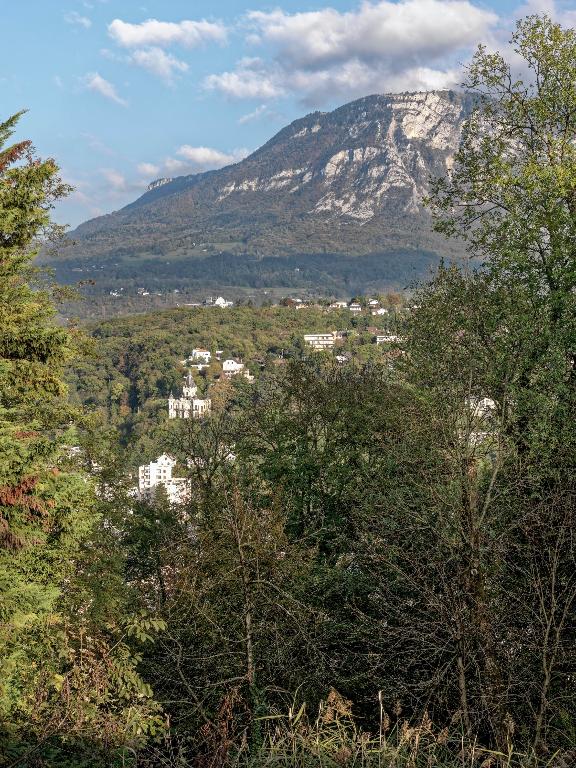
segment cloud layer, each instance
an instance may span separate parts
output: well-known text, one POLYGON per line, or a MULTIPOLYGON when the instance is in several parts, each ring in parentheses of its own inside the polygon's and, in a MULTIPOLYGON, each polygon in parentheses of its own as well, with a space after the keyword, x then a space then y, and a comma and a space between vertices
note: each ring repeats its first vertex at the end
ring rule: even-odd
POLYGON ((264 49, 271 60, 260 57, 242 58, 233 70, 209 75, 205 81, 205 87, 235 98, 268 99, 294 93, 307 104, 319 105, 335 97, 352 97, 373 92, 451 87, 459 80, 458 57, 481 40, 488 38, 498 21, 497 15, 466 0, 380 0, 376 2, 364 2, 354 10, 344 13, 328 8, 319 11, 290 14, 282 10, 249 12, 246 19, 250 29, 248 41, 264 49))

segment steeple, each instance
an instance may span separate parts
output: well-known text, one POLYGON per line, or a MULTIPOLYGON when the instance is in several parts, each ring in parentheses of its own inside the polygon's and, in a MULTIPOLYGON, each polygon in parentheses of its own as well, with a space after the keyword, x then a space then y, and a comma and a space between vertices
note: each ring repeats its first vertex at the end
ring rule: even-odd
POLYGON ((185 382, 182 395, 186 399, 192 399, 196 396, 197 392, 197 387, 194 382, 191 372, 189 372, 185 378, 185 382))

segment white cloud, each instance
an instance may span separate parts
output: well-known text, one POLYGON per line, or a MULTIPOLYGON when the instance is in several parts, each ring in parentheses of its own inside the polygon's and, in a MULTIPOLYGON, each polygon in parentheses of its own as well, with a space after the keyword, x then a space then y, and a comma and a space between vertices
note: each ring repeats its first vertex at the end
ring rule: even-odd
POLYGON ((188 47, 194 47, 206 42, 225 42, 227 35, 227 30, 222 23, 203 20, 197 21, 185 20, 178 23, 170 22, 163 22, 153 18, 138 24, 133 24, 116 18, 108 26, 109 35, 120 45, 129 48, 133 47, 152 46, 166 47, 174 44, 178 44, 188 47))
POLYGON ((237 162, 247 156, 249 152, 247 149, 237 149, 230 153, 226 153, 216 149, 202 146, 197 146, 183 145, 177 150, 177 154, 197 168, 210 169, 219 168, 237 162))
POLYGON ((309 105, 319 105, 336 97, 354 97, 373 92, 451 87, 460 80, 459 63, 477 43, 490 37, 499 20, 494 12, 465 0, 378 0, 374 2, 363 2, 354 10, 342 12, 329 8, 311 12, 288 13, 282 10, 249 12, 246 20, 249 27, 247 42, 261 46, 270 58, 242 59, 232 71, 210 74, 205 81, 205 87, 238 98, 269 99, 293 92, 309 105))
POLYGON ((167 82, 171 82, 175 72, 184 72, 188 70, 188 65, 170 54, 157 47, 151 47, 151 48, 136 50, 131 57, 132 62, 146 69, 167 82))
POLYGON ((107 168, 103 168, 99 171, 110 187, 116 192, 121 192, 128 189, 128 183, 124 175, 115 169, 107 168))
POLYGON ((114 85, 105 79, 99 74, 99 73, 95 72, 86 75, 83 79, 84 86, 89 90, 91 90, 100 94, 106 98, 122 106, 127 106, 127 102, 119 96, 114 85))
POLYGON ((140 163, 137 167, 138 172, 147 178, 163 176, 171 176, 191 174, 220 168, 240 161, 249 154, 249 150, 244 148, 235 149, 229 152, 225 152, 211 147, 201 146, 194 146, 186 144, 179 147, 176 151, 176 157, 172 156, 167 157, 160 163, 140 163))
POLYGON ((168 175, 183 175, 191 171, 190 165, 182 160, 180 160, 175 158, 169 157, 164 160, 163 167, 168 175))
POLYGON ((257 120, 263 116, 268 113, 268 109, 267 105, 263 104, 252 111, 248 113, 243 115, 238 119, 238 123, 241 125, 249 123, 257 120))
POLYGON ((159 175, 160 171, 160 167, 154 164, 146 162, 138 164, 137 168, 138 172, 144 176, 151 177, 155 177, 159 175))
POLYGON ((92 22, 90 18, 83 16, 76 11, 72 11, 64 15, 64 20, 69 24, 83 27, 84 29, 88 29, 92 26, 92 22))
POLYGON ((282 59, 300 68, 315 69, 342 63, 354 58, 364 62, 374 62, 399 57, 402 62, 414 56, 430 59, 444 56, 446 52, 477 44, 480 38, 498 18, 495 13, 475 6, 467 0, 404 0, 400 2, 381 1, 374 3, 364 2, 358 10, 342 13, 329 8, 320 11, 288 14, 280 10, 269 12, 250 12, 247 18, 255 24, 262 39, 276 46, 282 59))
POLYGON ((282 82, 282 77, 277 67, 272 67, 260 58, 244 58, 239 61, 234 71, 209 75, 204 82, 204 86, 209 90, 217 90, 227 95, 235 98, 264 99, 270 99, 284 95, 286 90, 282 82))

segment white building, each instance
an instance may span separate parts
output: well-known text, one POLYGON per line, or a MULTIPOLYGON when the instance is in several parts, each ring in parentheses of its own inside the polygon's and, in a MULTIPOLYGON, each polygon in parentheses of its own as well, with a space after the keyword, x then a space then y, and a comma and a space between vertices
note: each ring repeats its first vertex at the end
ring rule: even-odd
POLYGON ((380 316, 388 314, 388 309, 381 307, 377 307, 379 308, 375 308, 371 309, 371 314, 374 316, 380 316))
POLYGON ((345 309, 348 307, 348 303, 345 301, 335 301, 329 305, 329 309, 345 309))
POLYGON ((211 354, 209 350, 202 348, 193 349, 189 359, 194 362, 202 362, 206 364, 209 364, 211 360, 211 354))
POLYGON ((388 334, 390 335, 376 335, 376 343, 377 345, 389 343, 398 343, 402 340, 400 336, 396 335, 388 334))
POLYGON ((228 359, 224 361, 222 366, 223 374, 226 378, 230 378, 242 372, 245 368, 244 364, 233 359, 228 359))
POLYGON ((362 307, 359 303, 355 302, 351 302, 348 307, 350 311, 354 313, 358 313, 362 312, 362 307))
POLYGON ((497 412, 497 404, 493 399, 486 397, 477 397, 473 396, 468 398, 467 399, 467 403, 474 418, 484 419, 484 418, 492 416, 497 412))
POLYGON ((246 368, 244 364, 233 359, 228 359, 223 362, 222 367, 223 376, 228 379, 230 379, 239 374, 250 382, 253 382, 255 377, 251 375, 248 368, 246 368))
POLYGON ((310 346, 315 350, 329 349, 333 347, 335 342, 336 334, 335 332, 329 332, 327 333, 305 334, 304 337, 304 342, 310 346))
POLYGON ((222 296, 221 296, 214 300, 213 305, 214 306, 222 308, 227 308, 233 306, 233 302, 225 300, 222 296))
POLYGON ((171 394, 168 400, 168 411, 169 419, 180 418, 201 418, 207 414, 211 409, 211 401, 208 397, 204 399, 196 397, 197 393, 197 387, 194 382, 192 376, 190 373, 186 376, 181 398, 176 398, 171 394))
POLYGON ((141 498, 152 498, 159 487, 164 487, 168 497, 169 502, 173 504, 185 502, 189 495, 190 491, 189 482, 186 478, 176 478, 172 477, 173 468, 176 464, 176 460, 164 453, 154 461, 147 465, 143 465, 139 467, 139 476, 138 493, 141 498))

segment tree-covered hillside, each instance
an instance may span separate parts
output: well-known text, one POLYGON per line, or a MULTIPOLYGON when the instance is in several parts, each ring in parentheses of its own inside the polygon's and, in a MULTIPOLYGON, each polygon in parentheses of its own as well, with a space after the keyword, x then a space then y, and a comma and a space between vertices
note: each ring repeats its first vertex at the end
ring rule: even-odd
MULTIPOLYGON (((469 88, 485 97, 469 120, 451 171, 432 188, 429 202, 436 229, 462 241, 481 262, 474 272, 442 264, 404 308, 398 295, 383 296, 389 313, 371 315, 362 296, 352 312, 288 306, 180 309, 95 323, 85 332, 55 323, 55 292, 29 268, 53 198, 64 192, 53 161, 36 161, 27 144, 0 149, 0 296, 5 306, 0 341, 0 765, 28 768, 497 768, 569 768, 576 764, 576 343, 576 33, 543 16, 519 21, 511 43, 531 79, 518 79, 504 56, 479 48, 468 71, 469 88), (187 391, 211 397, 211 408, 197 418, 166 418, 167 395, 182 384, 183 360, 201 346, 244 359, 253 376, 215 360, 187 380, 187 391), (313 352, 301 342, 306 331, 341 331, 327 338, 333 348, 313 352)), ((0 125, 4 145, 18 117, 0 125)))
POLYGON ((121 210, 86 222, 70 234, 70 242, 51 263, 65 282, 91 278, 100 294, 122 285, 144 284, 149 290, 187 289, 232 286, 253 287, 307 287, 322 293, 352 293, 398 286, 424 276, 440 257, 461 257, 459 245, 435 232, 423 203, 433 179, 444 175, 458 146, 463 123, 474 102, 474 97, 447 91, 423 93, 367 96, 329 113, 313 113, 289 125, 243 161, 220 170, 177 178, 154 188, 121 210))
POLYGON ((154 458, 153 451, 161 449, 161 433, 167 419, 167 399, 171 392, 179 394, 187 368, 183 364, 195 347, 211 350, 213 360, 210 368, 195 375, 201 391, 206 392, 222 377, 221 364, 215 358, 215 351, 220 350, 222 359, 231 358, 242 360, 256 377, 260 378, 262 372, 309 353, 304 342, 304 334, 347 330, 345 337, 337 341, 334 352, 366 360, 372 357, 381 359, 382 355, 374 343, 376 330, 395 330, 403 325, 405 312, 401 309, 402 297, 393 293, 382 297, 382 303, 391 309, 384 317, 373 317, 367 310, 357 317, 348 310, 328 310, 324 307, 238 307, 223 309, 211 307, 185 308, 101 322, 88 327, 90 337, 85 356, 70 367, 69 378, 73 398, 91 411, 106 424, 119 429, 126 448, 133 452, 132 464, 154 458))

